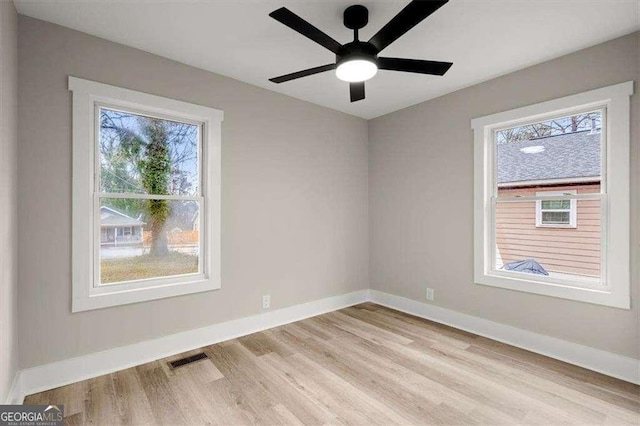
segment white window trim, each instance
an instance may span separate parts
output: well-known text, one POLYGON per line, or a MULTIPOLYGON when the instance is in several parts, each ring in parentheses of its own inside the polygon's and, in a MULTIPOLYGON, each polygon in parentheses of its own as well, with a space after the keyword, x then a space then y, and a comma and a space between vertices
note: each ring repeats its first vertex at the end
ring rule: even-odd
POLYGON ((611 86, 478 118, 471 120, 471 126, 474 131, 474 283, 479 284, 597 304, 626 309, 630 308, 630 98, 633 93, 633 80, 611 86), (495 129, 521 124, 524 120, 537 121, 563 114, 567 115, 578 111, 606 108, 606 127, 604 160, 607 173, 602 182, 604 193, 600 199, 607 217, 603 216, 603 258, 608 259, 602 271, 603 285, 588 288, 581 284, 544 277, 532 277, 528 274, 506 271, 496 271, 492 266, 494 246, 493 200, 494 182, 493 133, 495 129))
MULTIPOLYGON (((569 211, 570 213, 570 219, 569 224, 553 223, 544 223, 542 219, 542 211, 561 211, 565 213, 566 209, 560 209, 556 210, 550 209, 542 209, 542 200, 536 200, 536 227, 557 228, 577 228, 577 199, 571 199, 569 211)), ((567 194, 577 194, 577 190, 567 190, 563 191, 542 191, 536 192, 536 196, 561 196, 567 194)))
POLYGON ((69 76, 69 89, 73 94, 72 118, 73 122, 72 249, 72 312, 77 312, 219 289, 221 285, 220 209, 221 197, 221 127, 223 112, 216 109, 117 87, 69 76), (94 237, 100 234, 95 222, 94 185, 96 161, 96 128, 95 109, 97 103, 195 122, 202 123, 202 144, 204 159, 201 168, 203 191, 203 208, 206 235, 201 238, 205 255, 203 273, 155 280, 143 280, 120 284, 96 286, 94 266, 96 247, 100 242, 94 237))

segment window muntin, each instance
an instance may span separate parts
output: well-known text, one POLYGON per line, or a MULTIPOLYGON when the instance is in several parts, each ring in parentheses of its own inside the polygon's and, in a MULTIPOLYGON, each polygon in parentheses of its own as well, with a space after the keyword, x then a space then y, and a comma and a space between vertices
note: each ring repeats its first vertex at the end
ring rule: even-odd
POLYGON ((95 196, 99 201, 98 217, 96 221, 99 252, 96 258, 96 275, 94 285, 115 285, 134 281, 200 274, 205 272, 200 260, 204 254, 201 249, 200 229, 193 230, 193 218, 198 215, 203 201, 200 178, 201 123, 193 123, 97 105, 96 114, 99 124, 96 150, 98 163, 95 196), (138 229, 135 236, 132 228, 138 229))

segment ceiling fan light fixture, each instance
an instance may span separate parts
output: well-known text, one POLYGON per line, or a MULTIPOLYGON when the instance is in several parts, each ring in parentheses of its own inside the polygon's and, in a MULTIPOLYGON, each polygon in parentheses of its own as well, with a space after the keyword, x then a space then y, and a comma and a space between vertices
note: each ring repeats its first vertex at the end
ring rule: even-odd
POLYGON ((368 24, 368 9, 362 5, 351 5, 344 10, 343 19, 345 27, 353 31, 353 42, 342 44, 285 7, 282 7, 268 14, 274 19, 335 54, 337 61, 312 68, 275 77, 268 80, 278 84, 335 69, 338 79, 349 82, 350 102, 365 100, 365 81, 374 77, 379 69, 441 76, 445 74, 453 64, 448 62, 401 58, 379 57, 380 52, 447 3, 450 0, 412 0, 373 36, 367 41, 359 40, 359 31, 368 24))
POLYGON ((365 59, 359 58, 357 59, 346 60, 338 64, 336 71, 336 76, 341 80, 348 82, 362 82, 370 79, 376 75, 378 68, 375 62, 365 59))

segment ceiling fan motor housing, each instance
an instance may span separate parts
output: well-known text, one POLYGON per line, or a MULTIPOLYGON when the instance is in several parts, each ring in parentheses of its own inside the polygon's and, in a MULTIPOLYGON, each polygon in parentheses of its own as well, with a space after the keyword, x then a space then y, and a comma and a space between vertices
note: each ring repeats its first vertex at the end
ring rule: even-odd
POLYGON ((336 55, 336 64, 339 65, 343 62, 358 59, 364 59, 377 64, 377 50, 371 43, 360 41, 355 41, 343 45, 338 51, 336 55))

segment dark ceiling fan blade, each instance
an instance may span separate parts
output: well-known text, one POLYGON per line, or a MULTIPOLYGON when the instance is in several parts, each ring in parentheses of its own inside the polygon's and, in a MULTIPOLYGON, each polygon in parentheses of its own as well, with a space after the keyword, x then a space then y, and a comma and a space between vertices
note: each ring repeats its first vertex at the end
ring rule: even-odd
POLYGON ((300 78, 331 70, 336 68, 336 64, 328 64, 300 71, 284 75, 269 79, 271 81, 275 83, 281 83, 292 80, 300 78))
POLYGON ((448 0, 440 0, 436 1, 426 0, 413 0, 369 40, 369 43, 373 44, 380 52, 412 28, 448 2, 448 0))
POLYGON ((453 64, 449 62, 444 62, 398 58, 378 57, 378 65, 379 69, 397 71, 436 75, 443 76, 453 64))
POLYGON ((350 96, 351 102, 354 102, 359 101, 365 99, 365 83, 363 82, 353 82, 351 83, 350 84, 350 96))
POLYGON ((341 44, 308 22, 286 8, 283 7, 268 14, 273 18, 297 32, 326 48, 336 54, 341 47, 341 44))

